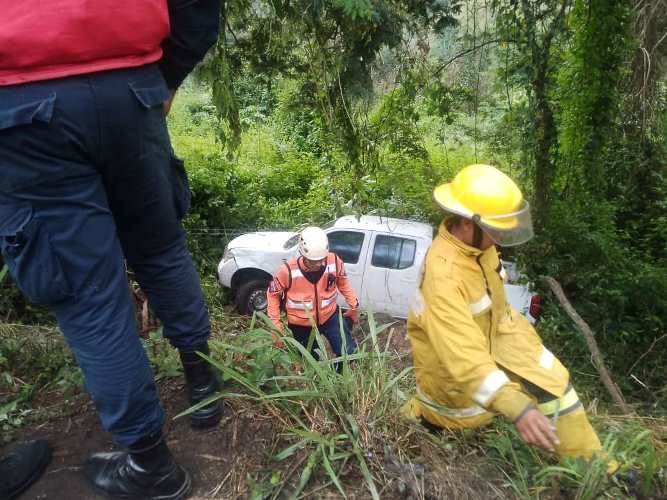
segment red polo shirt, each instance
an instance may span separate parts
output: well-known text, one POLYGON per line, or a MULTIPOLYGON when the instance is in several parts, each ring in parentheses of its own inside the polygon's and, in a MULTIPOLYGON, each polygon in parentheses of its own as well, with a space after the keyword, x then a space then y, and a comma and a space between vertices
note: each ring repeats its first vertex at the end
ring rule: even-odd
POLYGON ((139 66, 158 61, 162 55, 161 43, 169 34, 169 15, 166 0, 50 0, 46 2, 39 0, 0 0, 0 85, 10 85, 120 68, 139 66))

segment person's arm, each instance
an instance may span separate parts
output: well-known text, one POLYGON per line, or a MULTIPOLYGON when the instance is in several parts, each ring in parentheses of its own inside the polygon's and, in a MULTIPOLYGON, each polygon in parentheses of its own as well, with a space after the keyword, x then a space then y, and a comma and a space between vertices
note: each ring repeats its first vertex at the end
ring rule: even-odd
POLYGON ((513 423, 533 406, 532 399, 522 391, 519 385, 511 381, 492 359, 487 338, 473 319, 468 299, 454 280, 440 276, 431 276, 427 274, 423 283, 424 293, 429 299, 424 312, 423 323, 432 345, 452 381, 473 401, 486 409, 500 413, 513 423))
POLYGON ((219 20, 221 5, 220 0, 168 0, 168 5, 170 21, 170 36, 162 43, 163 55, 159 63, 160 69, 173 95, 186 77, 203 58, 207 51, 217 40, 219 33, 219 20))
POLYGON ((269 285, 267 292, 267 304, 268 302, 267 313, 268 317, 278 330, 282 330, 282 326, 280 321, 281 307, 281 301, 285 288, 282 281, 285 281, 284 270, 281 268, 269 285))
POLYGON ((338 273, 336 279, 336 285, 338 289, 344 297, 350 309, 343 316, 351 318, 353 323, 358 323, 359 319, 359 300, 350 283, 345 270, 343 261, 337 255, 336 258, 338 273))
POLYGON ((336 277, 336 285, 338 289, 344 297, 347 303, 351 309, 359 309, 359 301, 357 296, 350 284, 347 274, 346 274, 343 261, 337 255, 336 257, 338 273, 336 277))

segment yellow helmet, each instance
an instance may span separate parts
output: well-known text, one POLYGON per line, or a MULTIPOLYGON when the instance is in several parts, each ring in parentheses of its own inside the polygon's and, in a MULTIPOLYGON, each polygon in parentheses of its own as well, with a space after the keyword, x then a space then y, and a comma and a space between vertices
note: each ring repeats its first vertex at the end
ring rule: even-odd
POLYGON ((528 203, 515 183, 509 177, 493 166, 475 164, 466 167, 459 172, 451 182, 440 185, 434 191, 434 199, 443 210, 472 220, 491 237, 496 244, 503 246, 514 246, 528 241, 533 235, 532 222, 528 203))

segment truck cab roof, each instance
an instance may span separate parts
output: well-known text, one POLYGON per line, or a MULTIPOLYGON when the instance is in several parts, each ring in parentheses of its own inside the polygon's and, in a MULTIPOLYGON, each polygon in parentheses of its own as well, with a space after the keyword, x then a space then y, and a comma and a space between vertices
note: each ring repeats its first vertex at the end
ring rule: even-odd
POLYGON ((377 216, 345 216, 337 219, 332 225, 328 226, 331 229, 355 229, 365 231, 374 231, 390 233, 394 233, 398 235, 429 239, 433 239, 433 229, 431 225, 424 223, 400 219, 377 216))

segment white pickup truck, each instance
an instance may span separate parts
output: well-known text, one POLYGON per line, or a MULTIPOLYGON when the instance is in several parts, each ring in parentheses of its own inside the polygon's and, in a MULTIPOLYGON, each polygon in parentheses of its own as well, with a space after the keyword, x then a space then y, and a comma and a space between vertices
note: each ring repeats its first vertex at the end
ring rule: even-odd
MULTIPOLYGON (((376 313, 383 313, 399 318, 407 318, 409 303, 417 287, 421 265, 433 238, 433 227, 427 224, 406 220, 373 216, 344 216, 323 228, 328 236, 330 249, 342 259, 352 286, 358 295, 362 310, 369 309, 376 313)), ((264 311, 267 307, 266 290, 274 274, 282 264, 297 254, 298 232, 256 232, 242 235, 230 241, 218 266, 218 278, 221 285, 233 290, 239 312, 250 314, 256 310, 264 311)), ((533 316, 540 299, 531 293, 527 286, 511 283, 519 277, 513 263, 503 262, 510 280, 505 286, 508 301, 531 321, 536 322, 533 316)))

